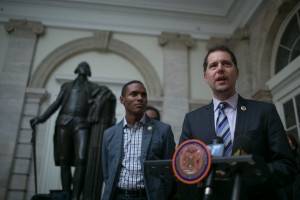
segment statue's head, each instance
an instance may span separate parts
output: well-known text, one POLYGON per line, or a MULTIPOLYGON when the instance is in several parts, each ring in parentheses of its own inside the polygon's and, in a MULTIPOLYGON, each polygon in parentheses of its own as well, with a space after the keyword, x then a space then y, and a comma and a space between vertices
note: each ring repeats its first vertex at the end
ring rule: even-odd
POLYGON ((75 74, 79 73, 77 74, 83 74, 89 76, 91 76, 91 72, 89 64, 86 62, 84 61, 80 63, 77 67, 74 72, 75 74))

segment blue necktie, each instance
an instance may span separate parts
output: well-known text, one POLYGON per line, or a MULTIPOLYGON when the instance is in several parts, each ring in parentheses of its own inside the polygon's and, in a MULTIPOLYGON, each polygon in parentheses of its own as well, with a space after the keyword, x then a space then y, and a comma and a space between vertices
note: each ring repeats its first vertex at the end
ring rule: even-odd
POLYGON ((232 151, 232 143, 230 129, 228 119, 224 111, 225 106, 228 105, 226 102, 221 102, 218 107, 219 108, 219 112, 218 117, 216 122, 217 132, 217 136, 222 137, 224 144, 225 149, 224 150, 225 153, 223 154, 226 156, 230 156, 232 151))

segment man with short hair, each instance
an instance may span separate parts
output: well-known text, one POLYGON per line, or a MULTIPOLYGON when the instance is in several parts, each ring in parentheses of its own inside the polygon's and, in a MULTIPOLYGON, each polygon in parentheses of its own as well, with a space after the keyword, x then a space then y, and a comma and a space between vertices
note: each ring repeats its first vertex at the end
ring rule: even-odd
MULTIPOLYGON (((237 93, 235 87, 239 74, 239 70, 237 66, 237 60, 234 54, 225 46, 218 46, 210 49, 205 58, 203 66, 205 80, 212 90, 213 94, 213 99, 210 104, 186 114, 183 124, 181 137, 179 142, 180 144, 187 140, 194 139, 200 140, 206 144, 210 144, 213 138, 217 136, 222 137, 225 148, 224 152, 225 156, 229 156, 234 153, 232 147, 235 139, 241 135, 246 136, 252 141, 252 154, 256 155, 262 158, 266 164, 269 173, 262 173, 247 179, 242 182, 242 189, 240 195, 240 199, 277 199, 275 190, 292 182, 295 174, 295 162, 287 140, 283 126, 275 107, 273 104, 259 101, 244 99, 237 93)), ((232 186, 233 181, 213 181, 213 199, 220 199, 225 200, 231 198, 232 186)), ((196 197, 197 191, 196 185, 183 185, 188 192, 181 196, 182 199, 192 199, 196 197)), ((218 171, 220 176, 224 175, 224 171, 218 171)), ((200 191, 203 192, 204 188, 200 187, 200 191)))
POLYGON ((145 114, 145 108, 147 104, 147 93, 143 84, 139 81, 134 80, 129 82, 123 86, 120 101, 125 106, 125 116, 123 120, 116 125, 106 130, 103 137, 102 160, 103 172, 105 183, 105 187, 103 195, 103 200, 119 200, 123 199, 156 200, 158 199, 163 200, 168 198, 171 185, 167 180, 154 177, 149 170, 144 168, 144 161, 149 160, 154 160, 171 159, 175 150, 175 144, 173 134, 170 125, 152 119, 145 114))

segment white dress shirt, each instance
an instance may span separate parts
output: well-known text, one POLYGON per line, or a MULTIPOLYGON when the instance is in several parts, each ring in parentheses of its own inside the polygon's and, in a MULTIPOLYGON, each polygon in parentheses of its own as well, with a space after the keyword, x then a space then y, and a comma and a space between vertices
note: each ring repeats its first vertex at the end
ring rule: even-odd
POLYGON ((232 142, 234 139, 234 134, 236 125, 237 107, 238 99, 238 95, 236 92, 235 94, 226 100, 225 101, 221 101, 217 99, 213 98, 214 110, 214 121, 215 129, 216 131, 217 116, 218 118, 219 111, 218 107, 220 102, 225 102, 229 105, 224 108, 224 111, 228 119, 230 129, 231 137, 232 142))

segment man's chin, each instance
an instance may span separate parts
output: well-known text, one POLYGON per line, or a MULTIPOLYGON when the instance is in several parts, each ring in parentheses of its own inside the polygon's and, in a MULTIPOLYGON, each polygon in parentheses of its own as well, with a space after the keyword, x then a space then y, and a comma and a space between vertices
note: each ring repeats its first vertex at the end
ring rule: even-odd
POLYGON ((216 92, 220 94, 225 94, 229 92, 230 91, 228 87, 227 86, 225 87, 220 87, 216 88, 216 92))
POLYGON ((135 111, 135 115, 143 115, 144 113, 144 109, 139 110, 135 111))

